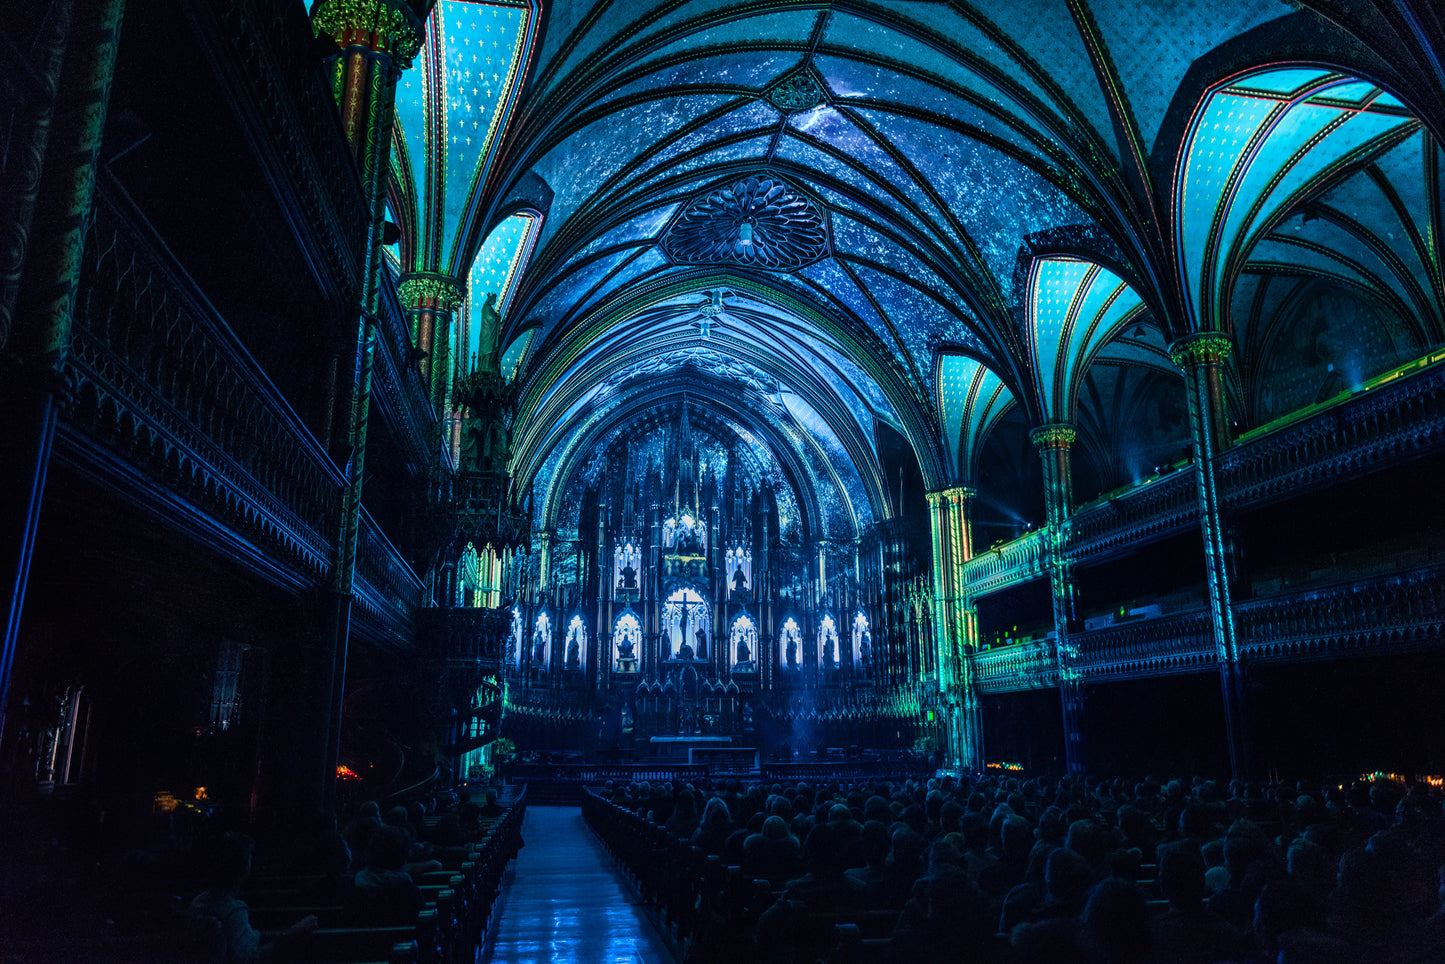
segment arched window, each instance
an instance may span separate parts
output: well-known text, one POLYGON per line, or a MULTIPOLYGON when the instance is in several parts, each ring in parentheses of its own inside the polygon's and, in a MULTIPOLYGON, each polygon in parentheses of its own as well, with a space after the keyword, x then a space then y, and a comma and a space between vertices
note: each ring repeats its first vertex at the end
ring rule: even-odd
POLYGON ((639 619, 632 612, 625 612, 617 619, 613 633, 613 658, 616 671, 625 673, 637 671, 642 642, 642 633, 639 619))
POLYGON ((783 625, 778 639, 779 649, 778 655, 780 667, 790 670, 798 668, 802 657, 801 650, 801 629, 793 618, 788 618, 783 625))
POLYGON ((576 615, 571 620, 568 627, 566 638, 564 658, 564 667, 569 670, 581 669, 585 666, 587 653, 587 635, 585 625, 580 615, 576 615))
POLYGON ((537 618, 527 650, 526 663, 533 668, 540 668, 544 669, 549 666, 550 661, 552 638, 552 629, 547 612, 541 612, 537 618))
POLYGON ((755 672, 758 649, 758 633, 756 625, 748 615, 744 614, 739 616, 733 621, 729 637, 729 649, 734 669, 746 672, 755 672))
POLYGON ((668 642, 667 659, 704 659, 707 654, 707 627, 710 620, 710 608, 701 595, 688 587, 673 592, 663 605, 663 632, 668 642))
POLYGON ((839 658, 839 637, 836 624, 830 615, 824 615, 820 621, 818 633, 818 656, 819 666, 824 669, 837 669, 839 658))
POLYGON ((854 666, 865 669, 871 665, 873 654, 871 633, 867 617, 862 611, 855 613, 852 629, 852 658, 854 666))

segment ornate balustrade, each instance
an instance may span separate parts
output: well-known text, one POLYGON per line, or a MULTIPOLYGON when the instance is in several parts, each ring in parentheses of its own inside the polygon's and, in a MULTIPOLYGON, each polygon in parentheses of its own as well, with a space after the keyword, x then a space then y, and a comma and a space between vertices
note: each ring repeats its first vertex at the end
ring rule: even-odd
POLYGON ((77 382, 70 407, 60 429, 57 455, 103 483, 118 489, 197 537, 223 546, 226 552, 264 577, 294 590, 313 585, 330 571, 343 478, 298 416, 115 185, 103 181, 97 194, 96 218, 85 249, 70 362, 77 382))
POLYGON ((1208 610, 1200 610, 1114 626, 1070 635, 1070 642, 1078 649, 1072 665, 1087 682, 1181 673, 1212 668, 1217 658, 1208 610))
POLYGON ((1052 642, 1047 640, 1025 643, 1018 643, 973 654, 971 658, 977 688, 980 693, 1003 692, 1051 687, 1058 684, 1057 662, 1052 642))
POLYGON ((372 396, 380 416, 396 441, 398 452, 409 461, 411 472, 418 474, 426 471, 429 455, 439 436, 437 429, 438 416, 429 398, 424 381, 414 361, 410 358, 411 338, 407 322, 398 300, 393 280, 386 271, 384 276, 378 315, 378 342, 374 357, 372 396))
POLYGON ((1041 530, 1028 533, 1000 547, 978 553, 963 566, 962 577, 964 592, 971 596, 985 595, 1040 577, 1047 572, 1045 532, 1041 530))
POLYGON ((394 645, 413 639, 416 614, 424 599, 424 584, 363 506, 354 585, 356 607, 353 611, 359 631, 380 643, 394 645))
POLYGON ((1445 444, 1445 365, 1435 362, 1405 377, 1398 377, 1306 419, 1235 446, 1221 456, 1222 489, 1226 505, 1233 508, 1292 495, 1304 489, 1324 485, 1399 461, 1445 444))
POLYGON ((485 672, 499 674, 504 648, 507 642, 512 617, 510 609, 464 608, 431 608, 422 613, 423 636, 429 651, 448 659, 458 660, 481 661, 485 672))
POLYGON ((1285 662, 1335 656, 1404 651, 1440 645, 1445 636, 1445 565, 1440 564, 1235 603, 1234 609, 1243 657, 1253 661, 1285 662))
POLYGON ((1111 498, 1080 508, 1071 517, 1067 551, 1074 562, 1091 561, 1149 540, 1173 533, 1198 524, 1198 505, 1196 468, 1191 464, 1134 488, 1115 498, 1111 498))
POLYGON ((239 123, 255 146, 272 190, 319 277, 338 301, 355 303, 361 289, 360 275, 370 216, 362 197, 359 178, 344 139, 336 106, 317 59, 312 35, 298 5, 281 0, 231 0, 225 3, 191 2, 181 4, 208 56, 219 64, 214 73, 239 123))

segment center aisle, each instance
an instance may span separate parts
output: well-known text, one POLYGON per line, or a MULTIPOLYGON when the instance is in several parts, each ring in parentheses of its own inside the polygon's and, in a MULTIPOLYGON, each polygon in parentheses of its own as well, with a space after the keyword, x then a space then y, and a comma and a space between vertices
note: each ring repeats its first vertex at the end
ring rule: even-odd
POLYGON ((555 961, 583 964, 666 964, 674 959, 646 916, 620 882, 604 849, 592 834, 577 807, 528 806, 522 827, 524 847, 505 873, 494 943, 489 942, 490 960, 496 964, 550 964, 555 961))

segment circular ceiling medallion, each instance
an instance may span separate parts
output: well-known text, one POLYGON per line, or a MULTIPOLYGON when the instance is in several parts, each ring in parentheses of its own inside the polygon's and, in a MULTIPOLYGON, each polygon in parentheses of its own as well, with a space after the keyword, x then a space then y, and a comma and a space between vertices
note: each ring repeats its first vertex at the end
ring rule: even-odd
POLYGON ((675 263, 700 265, 733 264, 789 272, 827 256, 827 225, 819 206, 799 190, 772 175, 751 175, 724 187, 717 188, 690 203, 674 220, 664 235, 663 247, 675 263))

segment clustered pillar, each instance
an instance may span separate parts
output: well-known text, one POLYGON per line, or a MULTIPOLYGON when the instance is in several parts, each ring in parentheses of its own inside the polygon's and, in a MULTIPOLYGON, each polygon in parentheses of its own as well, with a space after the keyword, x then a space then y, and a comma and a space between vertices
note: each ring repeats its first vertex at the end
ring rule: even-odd
POLYGON ((1056 668, 1060 687, 1066 766, 1070 773, 1082 773, 1086 766, 1083 736, 1083 694, 1076 663, 1077 650, 1072 640, 1075 594, 1072 563, 1067 554, 1072 497, 1071 449, 1077 430, 1068 423, 1048 423, 1032 430, 1030 437, 1039 453, 1043 471, 1047 520, 1045 551, 1049 569, 1055 643, 1056 668))
POLYGON ((1190 429, 1194 447, 1199 508, 1212 629, 1223 694, 1227 741, 1232 775, 1248 775, 1250 767, 1244 672, 1233 613, 1227 536, 1219 484, 1219 459, 1230 439, 1222 375, 1232 347, 1228 337, 1218 332, 1198 332, 1175 341, 1170 349, 1170 358, 1185 376, 1190 429))

